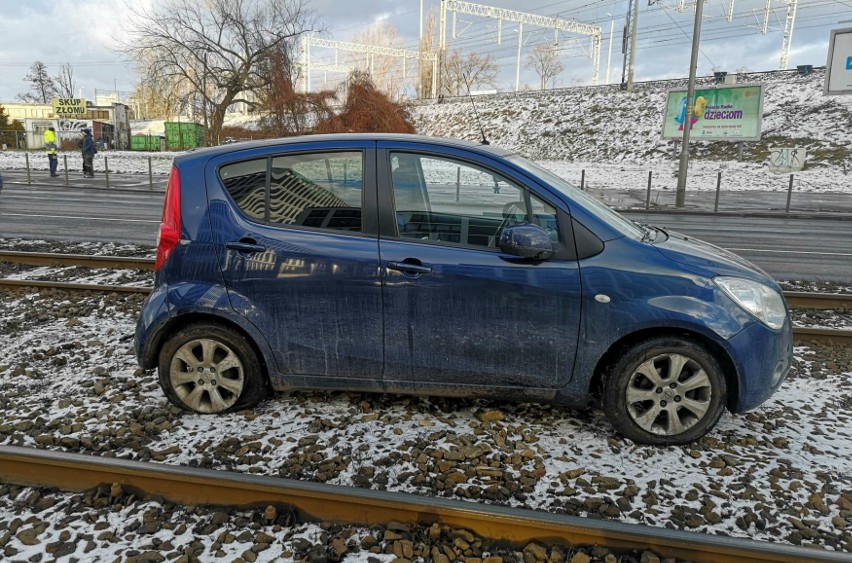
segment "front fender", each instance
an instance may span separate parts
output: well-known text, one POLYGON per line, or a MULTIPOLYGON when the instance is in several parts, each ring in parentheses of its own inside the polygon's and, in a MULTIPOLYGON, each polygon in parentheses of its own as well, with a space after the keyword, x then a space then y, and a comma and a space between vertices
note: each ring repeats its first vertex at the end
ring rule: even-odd
POLYGON ((684 269, 662 256, 652 247, 625 240, 609 241, 605 253, 580 261, 583 287, 583 313, 573 379, 560 392, 561 397, 574 398, 580 403, 588 402, 589 388, 600 360, 619 342, 633 335, 685 331, 698 335, 720 346, 730 356, 732 350, 730 340, 756 321, 729 298, 708 278, 684 269))

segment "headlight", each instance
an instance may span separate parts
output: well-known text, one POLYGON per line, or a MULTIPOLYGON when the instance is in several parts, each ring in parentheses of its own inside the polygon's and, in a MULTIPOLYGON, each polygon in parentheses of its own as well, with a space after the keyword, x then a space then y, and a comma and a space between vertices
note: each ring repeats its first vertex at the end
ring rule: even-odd
POLYGON ((784 324, 786 317, 786 310, 782 296, 778 292, 766 285, 751 280, 734 277, 718 277, 713 280, 730 298, 746 311, 774 330, 780 329, 784 324))

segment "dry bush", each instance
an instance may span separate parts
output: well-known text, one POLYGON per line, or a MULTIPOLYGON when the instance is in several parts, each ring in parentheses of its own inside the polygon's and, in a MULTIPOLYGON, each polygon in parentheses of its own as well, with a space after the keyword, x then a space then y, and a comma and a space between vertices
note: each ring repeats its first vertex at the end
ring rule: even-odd
POLYGON ((342 110, 339 114, 333 114, 318 122, 313 132, 320 133, 359 132, 415 133, 415 129, 411 122, 406 108, 393 102, 384 94, 376 88, 366 73, 354 71, 348 80, 346 100, 342 110))
POLYGON ((260 106, 265 114, 260 123, 261 129, 274 137, 282 137, 310 133, 316 124, 333 116, 334 112, 332 105, 336 100, 334 93, 329 91, 302 93, 296 91, 294 83, 297 72, 286 52, 278 51, 271 54, 264 73, 270 86, 259 93, 260 106))

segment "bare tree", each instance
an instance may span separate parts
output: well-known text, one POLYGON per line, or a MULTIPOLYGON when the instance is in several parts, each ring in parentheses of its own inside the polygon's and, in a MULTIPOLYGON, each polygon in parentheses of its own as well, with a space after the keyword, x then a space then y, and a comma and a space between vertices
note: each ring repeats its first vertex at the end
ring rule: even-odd
POLYGON ((182 81, 179 77, 160 74, 156 75, 147 74, 149 69, 156 65, 157 56, 153 51, 141 53, 136 57, 136 70, 141 79, 133 94, 137 116, 146 118, 157 117, 166 118, 180 114, 182 106, 186 104, 181 100, 183 93, 182 81))
MULTIPOLYGON (((355 69, 370 75, 371 85, 392 98, 399 98, 405 88, 405 78, 402 74, 402 63, 399 58, 383 55, 352 53, 350 59, 355 69)), ((400 49, 404 48, 403 43, 396 28, 382 19, 367 28, 364 32, 352 37, 351 42, 355 43, 400 49)), ((414 67, 409 66, 406 71, 414 67)))
MULTIPOLYGON (((419 47, 420 54, 430 54, 435 52, 435 44, 436 17, 434 9, 430 9, 426 17, 425 26, 419 47)), ((419 86, 418 97, 425 98, 431 97, 432 93, 432 89, 433 75, 434 71, 432 61, 419 60, 419 86)))
POLYGON ((168 96, 172 89, 170 85, 160 85, 157 80, 147 79, 138 84, 132 96, 134 110, 136 119, 150 119, 156 117, 161 118, 176 114, 179 105, 174 98, 168 96))
POLYGON ((17 98, 22 101, 45 104, 49 104, 51 100, 57 93, 57 89, 53 80, 48 74, 46 65, 40 61, 36 61, 31 65, 29 74, 24 79, 25 82, 31 82, 30 92, 18 95, 17 98))
POLYGON ((74 93, 77 88, 76 82, 73 75, 74 71, 73 66, 69 63, 64 63, 61 66, 59 75, 54 78, 57 86, 57 93, 59 97, 68 98, 74 98, 74 93))
POLYGON ((540 77, 540 89, 544 90, 548 81, 556 76, 564 70, 564 66, 558 59, 558 54, 556 45, 551 45, 545 44, 534 47, 528 56, 527 62, 540 77))
POLYGON ((442 93, 451 96, 457 96, 465 94, 469 83, 470 88, 487 86, 496 87, 497 81, 498 68, 492 55, 481 56, 475 52, 463 57, 458 51, 454 51, 445 57, 440 70, 441 76, 441 85, 442 93))
POLYGON ((208 141, 219 136, 227 109, 234 103, 243 102, 253 108, 257 103, 255 97, 249 94, 268 86, 269 74, 261 72, 272 53, 284 49, 292 53, 298 35, 311 29, 313 17, 303 0, 165 0, 150 8, 129 6, 130 16, 129 32, 121 49, 135 59, 144 81, 170 89, 164 97, 178 101, 179 111, 192 109, 199 111, 208 130, 208 141))

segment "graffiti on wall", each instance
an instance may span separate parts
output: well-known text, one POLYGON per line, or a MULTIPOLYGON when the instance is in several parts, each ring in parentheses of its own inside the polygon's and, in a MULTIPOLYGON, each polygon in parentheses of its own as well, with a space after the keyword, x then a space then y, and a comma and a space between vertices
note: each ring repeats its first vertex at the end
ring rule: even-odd
POLYGON ((78 120, 72 119, 59 119, 58 122, 58 131, 63 132, 74 132, 78 133, 84 128, 91 127, 87 121, 78 120))

